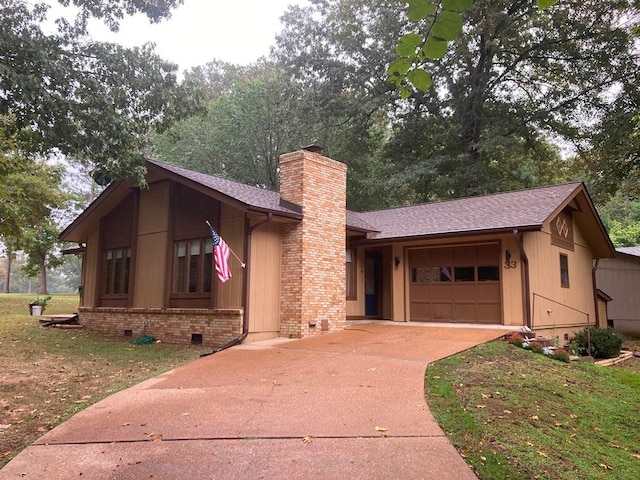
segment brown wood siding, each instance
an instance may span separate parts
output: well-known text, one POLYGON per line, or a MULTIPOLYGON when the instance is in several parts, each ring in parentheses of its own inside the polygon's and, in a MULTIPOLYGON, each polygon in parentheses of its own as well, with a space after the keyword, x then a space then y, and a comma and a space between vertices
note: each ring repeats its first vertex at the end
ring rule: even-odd
POLYGON ((249 323, 249 332, 253 334, 262 333, 260 334, 270 333, 275 337, 280 329, 280 296, 281 274, 282 237, 281 226, 274 224, 265 224, 252 232, 251 263, 249 323))
POLYGON ((213 282, 215 286, 214 290, 216 299, 215 306, 218 308, 242 308, 244 301, 244 280, 245 270, 241 267, 240 262, 246 263, 245 254, 245 217, 244 213, 232 207, 223 204, 221 210, 219 232, 230 248, 240 258, 239 262, 232 253, 229 258, 229 264, 233 277, 223 284, 219 282, 214 272, 213 282))
POLYGON ((525 250, 530 260, 530 279, 533 329, 537 331, 556 329, 560 332, 567 331, 589 322, 592 326, 596 320, 592 272, 593 261, 591 251, 579 229, 574 227, 574 250, 570 251, 566 249, 552 244, 551 231, 552 225, 546 224, 541 232, 529 232, 524 237, 525 250), (569 272, 569 288, 562 287, 560 275, 560 254, 567 256, 569 272))
POLYGON ((138 235, 136 252, 134 294, 133 306, 147 308, 161 308, 165 306, 165 277, 168 271, 166 254, 168 240, 170 187, 169 182, 153 183, 148 190, 142 190, 140 194, 140 208, 138 218, 138 235))
POLYGON ((102 234, 102 244, 104 249, 110 249, 131 246, 131 241, 132 229, 134 202, 133 194, 129 194, 117 207, 104 217, 102 225, 103 229, 102 234))
POLYGON ((623 255, 619 255, 614 259, 604 259, 600 261, 596 271, 597 287, 613 299, 607 305, 609 319, 613 320, 614 328, 631 333, 640 333, 640 258, 623 255))
POLYGON ((182 185, 176 184, 174 190, 172 202, 173 213, 172 217, 173 225, 173 234, 174 240, 188 239, 206 237, 209 235, 209 230, 205 222, 208 220, 214 228, 219 229, 220 207, 220 202, 205 196, 182 185))

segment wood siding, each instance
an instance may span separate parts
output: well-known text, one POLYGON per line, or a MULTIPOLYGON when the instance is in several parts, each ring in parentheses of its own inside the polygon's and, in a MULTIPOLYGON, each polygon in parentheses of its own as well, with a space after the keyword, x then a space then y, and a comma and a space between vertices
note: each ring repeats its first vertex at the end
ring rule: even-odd
POLYGON ((600 261, 596 271, 597 287, 612 298, 608 305, 608 317, 613 323, 614 328, 623 332, 640 334, 640 258, 619 254, 615 259, 604 259, 600 261))
POLYGON ((280 328, 280 295, 281 273, 282 237, 281 226, 271 223, 256 228, 252 233, 251 238, 252 243, 250 263, 251 267, 250 276, 249 321, 250 340, 256 340, 278 336, 280 328))
POLYGON ((580 329, 589 324, 594 325, 596 320, 594 291, 592 277, 592 268, 593 264, 592 253, 579 229, 574 227, 574 247, 573 251, 552 244, 550 222, 546 222, 541 232, 526 233, 523 241, 530 264, 530 277, 532 328, 538 333, 560 337, 580 329), (560 262, 560 254, 567 256, 569 272, 569 287, 561 287, 560 262))
POLYGON ((134 293, 133 307, 158 308, 165 306, 165 294, 166 276, 168 271, 166 251, 169 239, 169 214, 170 186, 169 182, 161 182, 152 185, 150 189, 140 191, 140 209, 138 217, 138 233, 136 251, 134 293))
MULTIPOLYGON (((244 299, 244 281, 245 271, 241 266, 239 262, 232 253, 229 259, 229 264, 233 277, 223 284, 220 283, 214 273, 215 295, 215 305, 219 308, 239 308, 243 307, 244 299)), ((245 218, 244 213, 232 207, 223 204, 221 208, 220 221, 220 234, 229 246, 241 260, 245 264, 245 218)))

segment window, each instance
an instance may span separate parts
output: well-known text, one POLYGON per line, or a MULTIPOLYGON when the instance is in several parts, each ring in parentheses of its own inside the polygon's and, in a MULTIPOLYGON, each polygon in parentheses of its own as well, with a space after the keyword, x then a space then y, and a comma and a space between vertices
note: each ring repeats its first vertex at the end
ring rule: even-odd
POLYGON ((448 282, 452 281, 452 267, 414 267, 412 270, 412 283, 422 284, 435 283, 448 282))
POLYGON ((346 264, 346 297, 349 299, 357 299, 356 276, 356 255, 355 250, 348 249, 346 252, 345 262, 346 264))
POLYGON ((207 293, 211 292, 212 278, 213 246, 211 236, 207 238, 179 241, 175 245, 173 293, 180 294, 190 294, 207 293))
POLYGON ((475 282, 475 267, 470 266, 468 267, 455 267, 454 271, 455 277, 455 282, 475 282))
POLYGON ((499 275, 500 269, 498 266, 489 265, 487 266, 478 266, 478 281, 482 282, 485 281, 499 281, 500 279, 499 275))
POLYGON ((569 287, 569 276, 568 257, 564 254, 560 254, 560 271, 561 287, 569 287))
POLYGON ((128 294, 131 252, 131 248, 125 247, 126 248, 111 249, 104 252, 102 293, 106 295, 124 295, 128 294))

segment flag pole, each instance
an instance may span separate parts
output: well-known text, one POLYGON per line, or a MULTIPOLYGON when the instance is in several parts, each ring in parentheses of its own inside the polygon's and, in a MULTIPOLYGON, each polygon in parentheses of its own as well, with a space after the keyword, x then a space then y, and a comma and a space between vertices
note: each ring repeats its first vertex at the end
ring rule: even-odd
MULTIPOLYGON (((230 246, 229 249, 229 250, 238 261, 243 269, 244 268, 246 267, 246 264, 243 262, 242 261, 231 248, 230 246)), ((206 224, 208 225, 211 230, 213 230, 213 228, 207 219, 206 221, 205 219, 206 224)), ((228 247, 228 242, 227 245, 228 247)))

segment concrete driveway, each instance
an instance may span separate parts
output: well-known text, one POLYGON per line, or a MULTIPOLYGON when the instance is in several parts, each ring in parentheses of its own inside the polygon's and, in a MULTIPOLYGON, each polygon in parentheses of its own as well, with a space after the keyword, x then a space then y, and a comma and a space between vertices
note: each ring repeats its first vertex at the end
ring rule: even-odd
POLYGON ((281 340, 238 346, 194 362, 120 392, 84 410, 37 440, 0 471, 0 479, 30 478, 35 479, 309 479, 448 479, 463 480, 476 478, 433 419, 422 394, 426 364, 506 334, 505 329, 464 327, 418 326, 404 324, 360 323, 340 332, 294 341, 281 340))

